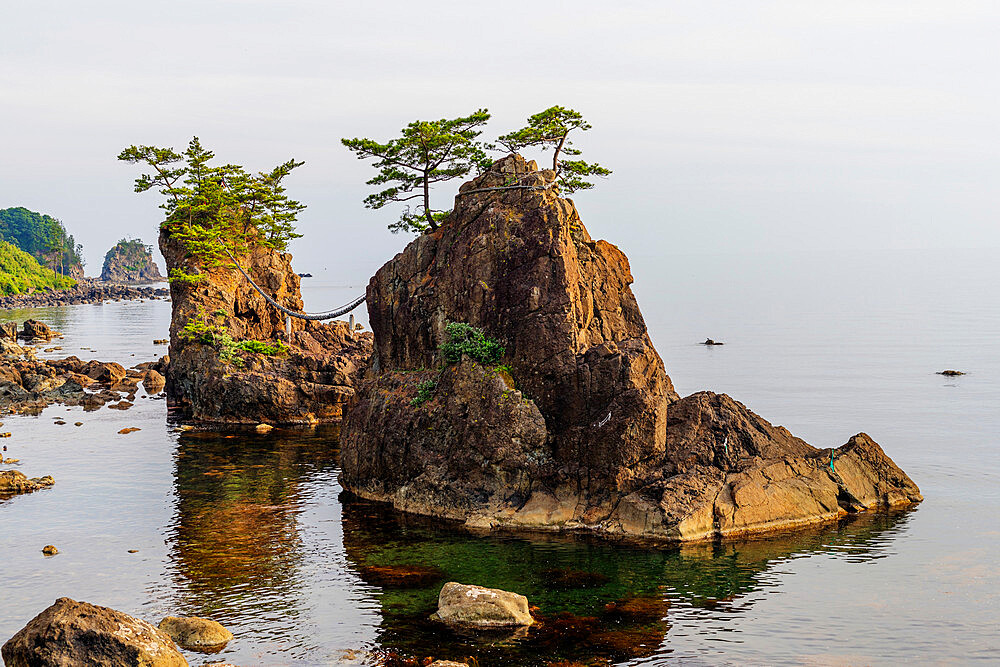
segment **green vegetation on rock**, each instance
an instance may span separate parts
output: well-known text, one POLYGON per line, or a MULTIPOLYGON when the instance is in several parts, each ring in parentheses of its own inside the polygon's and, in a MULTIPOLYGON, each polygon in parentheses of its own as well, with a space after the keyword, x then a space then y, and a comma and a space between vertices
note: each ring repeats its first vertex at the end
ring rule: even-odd
POLYGON ((367 208, 378 209, 392 202, 404 202, 415 200, 420 202, 413 210, 407 205, 398 221, 388 226, 393 233, 401 231, 419 232, 436 229, 447 212, 432 210, 430 202, 430 185, 468 175, 474 168, 484 169, 489 163, 484 145, 476 140, 482 131, 478 129, 491 118, 487 110, 481 109, 469 116, 435 121, 414 121, 401 130, 401 136, 383 144, 367 138, 342 139, 342 144, 362 159, 375 159, 373 166, 380 172, 366 184, 388 187, 365 198, 364 203, 367 208))
POLYGON ((463 355, 484 364, 495 364, 501 359, 505 352, 504 346, 498 342, 486 336, 482 330, 463 322, 449 322, 446 326, 446 330, 449 340, 441 345, 440 349, 447 363, 457 363, 462 360, 463 355))
POLYGON ((47 215, 31 211, 23 207, 0 209, 0 239, 16 246, 34 257, 40 264, 64 275, 82 275, 83 264, 82 253, 82 245, 76 243, 74 237, 68 234, 60 221, 47 215))
POLYGON ((575 130, 588 131, 592 126, 583 119, 582 115, 574 110, 559 106, 554 106, 528 118, 526 127, 498 137, 498 143, 514 154, 527 147, 537 146, 544 150, 553 149, 552 169, 557 172, 561 193, 570 194, 578 190, 593 188, 594 184, 587 179, 594 176, 603 177, 609 176, 612 172, 596 163, 589 163, 582 160, 567 160, 559 158, 561 154, 575 156, 582 154, 581 150, 573 147, 568 135, 575 130))
POLYGON ((0 294, 4 296, 27 293, 48 288, 57 289, 66 289, 75 285, 75 281, 40 265, 34 257, 10 243, 0 240, 0 294))
MULTIPOLYGON (((161 226, 167 233, 183 242, 189 254, 197 259, 202 267, 220 266, 228 262, 226 249, 234 255, 244 254, 254 245, 284 250, 291 239, 301 236, 295 232, 294 221, 306 206, 286 196, 283 181, 292 170, 304 164, 291 159, 267 172, 251 173, 236 164, 210 165, 216 155, 202 146, 195 136, 184 153, 152 146, 129 146, 117 157, 120 161, 152 167, 153 173, 141 175, 135 182, 135 191, 140 193, 156 188, 166 199, 160 206, 167 214, 161 226)), ((192 281, 192 275, 171 267, 169 280, 192 281)))

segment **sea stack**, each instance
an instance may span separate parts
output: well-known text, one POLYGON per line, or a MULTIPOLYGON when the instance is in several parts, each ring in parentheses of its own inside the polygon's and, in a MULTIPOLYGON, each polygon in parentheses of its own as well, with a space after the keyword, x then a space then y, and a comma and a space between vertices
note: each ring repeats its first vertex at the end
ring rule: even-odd
POLYGON ((919 502, 919 489, 868 436, 860 433, 839 449, 816 449, 727 396, 705 392, 679 398, 651 341, 630 285, 633 281, 625 255, 609 242, 591 239, 572 201, 559 197, 556 174, 512 154, 460 189, 453 211, 435 232, 421 235, 378 271, 368 285, 367 300, 376 353, 347 417, 342 438, 342 485, 352 493, 414 513, 460 520, 477 529, 575 530, 662 540, 686 540, 743 535, 814 523, 879 506, 919 502), (469 356, 450 364, 440 350, 449 339, 448 322, 468 323, 505 350, 496 363, 482 363, 469 356))
MULTIPOLYGON (((199 276, 199 281, 171 281, 172 314, 165 390, 168 404, 193 419, 218 423, 261 424, 310 424, 341 421, 343 406, 353 398, 355 377, 367 363, 372 349, 372 334, 353 332, 345 321, 320 322, 291 319, 291 335, 286 335, 284 314, 268 302, 230 262, 202 265, 164 225, 158 241, 169 271, 175 269, 199 276)), ((237 259, 250 278, 283 307, 299 312, 303 309, 299 278, 291 268, 292 255, 261 244, 250 243, 249 250, 237 259)))
POLYGON ((142 284, 162 282, 166 279, 160 273, 152 257, 152 246, 145 244, 140 240, 135 239, 131 240, 122 239, 106 253, 101 274, 101 281, 131 284, 142 284))

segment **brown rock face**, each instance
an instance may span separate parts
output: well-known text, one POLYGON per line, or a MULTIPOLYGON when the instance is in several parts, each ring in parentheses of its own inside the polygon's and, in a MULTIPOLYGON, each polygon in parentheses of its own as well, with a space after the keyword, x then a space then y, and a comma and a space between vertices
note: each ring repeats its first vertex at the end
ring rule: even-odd
MULTIPOLYGON (((285 340, 284 315, 265 301, 236 269, 227 266, 201 267, 194 265, 181 243, 170 237, 168 229, 160 233, 160 248, 169 270, 177 268, 190 272, 200 272, 204 277, 194 284, 171 282, 172 314, 166 391, 169 404, 189 412, 193 418, 213 422, 246 423, 268 422, 289 424, 340 421, 344 406, 354 397, 354 377, 366 365, 372 349, 372 335, 351 331, 347 323, 338 321, 327 324, 293 319, 289 351, 273 356, 249 352, 236 352, 236 360, 221 358, 219 347, 183 336, 184 326, 197 320, 227 334, 234 342, 255 341, 274 343, 285 340)), ((239 261, 254 281, 285 307, 301 312, 300 278, 291 270, 291 255, 258 245, 239 261)))
POLYGON ((519 156, 509 156, 461 189, 453 213, 435 233, 422 235, 376 273, 368 286, 367 299, 377 354, 346 422, 342 438, 342 482, 349 491, 416 513, 459 519, 476 528, 574 529, 671 540, 747 534, 819 521, 871 507, 920 501, 919 490, 864 433, 833 452, 834 469, 829 468, 830 450, 817 450, 728 397, 706 392, 679 399, 649 338, 630 285, 632 279, 626 257, 610 243, 590 239, 571 201, 556 196, 552 171, 540 171, 519 156), (448 321, 467 322, 506 346, 502 362, 513 374, 469 361, 445 366, 440 351, 448 321), (422 382, 436 387, 430 396, 419 397, 422 382))
POLYGON ((97 667, 118 667, 124 665, 140 667, 186 667, 188 663, 170 638, 148 623, 111 609, 60 597, 56 602, 33 619, 2 646, 2 656, 7 667, 62 667, 68 665, 91 665, 97 667))
MULTIPOLYGON (((631 287, 632 278, 627 259, 613 244, 591 240, 572 203, 549 190, 522 189, 460 195, 448 223, 434 235, 422 235, 377 273, 368 287, 368 305, 380 369, 404 369, 437 365, 446 321, 462 321, 484 329, 507 347, 504 363, 512 368, 519 388, 532 399, 545 418, 557 463, 572 467, 581 484, 591 484, 598 475, 602 488, 631 489, 644 467, 642 462, 662 454, 666 438, 665 405, 677 397, 649 337, 631 287)), ((461 192, 503 185, 513 180, 528 187, 545 187, 556 177, 553 171, 540 171, 518 156, 498 161, 490 172, 463 187, 461 192)))

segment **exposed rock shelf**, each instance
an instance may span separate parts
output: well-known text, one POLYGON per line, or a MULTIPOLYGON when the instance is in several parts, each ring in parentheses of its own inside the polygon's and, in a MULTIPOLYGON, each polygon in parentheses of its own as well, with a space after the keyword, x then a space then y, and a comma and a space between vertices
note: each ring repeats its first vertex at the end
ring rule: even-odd
POLYGON ((591 239, 570 200, 560 198, 551 186, 556 174, 511 155, 462 188, 451 215, 436 232, 420 236, 378 272, 368 285, 367 298, 376 351, 371 370, 357 387, 357 399, 347 418, 342 443, 342 485, 361 497, 388 502, 401 510, 464 521, 469 527, 494 529, 587 530, 606 534, 672 540, 741 535, 813 523, 880 506, 908 504, 922 499, 916 486, 867 435, 859 434, 837 450, 814 448, 725 395, 705 393, 679 398, 650 339, 633 293, 628 260, 613 244, 591 239), (448 321, 469 322, 506 346, 502 369, 468 361, 442 367, 440 350, 448 321), (437 383, 430 400, 414 403, 419 384, 437 383))

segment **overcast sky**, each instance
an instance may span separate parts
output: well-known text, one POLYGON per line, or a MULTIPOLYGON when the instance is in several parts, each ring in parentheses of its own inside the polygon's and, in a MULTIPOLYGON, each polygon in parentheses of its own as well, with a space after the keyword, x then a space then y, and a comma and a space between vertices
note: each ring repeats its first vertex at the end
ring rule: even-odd
MULTIPOLYGON (((328 0, 117 2, 7 1, 0 16, 0 208, 20 205, 58 217, 85 247, 89 273, 99 272, 103 253, 121 236, 138 236, 153 244, 159 217, 158 196, 131 192, 137 168, 115 161, 119 150, 135 142, 181 148, 195 134, 223 160, 263 171, 291 157, 307 162, 288 181, 289 194, 307 204, 294 250, 296 270, 322 273, 344 284, 360 284, 410 239, 385 230, 399 210, 368 211, 361 205, 372 170, 339 145, 344 135, 387 139, 411 120, 458 116, 486 106, 495 116, 486 132, 491 138, 523 124, 525 117, 555 103, 580 110, 595 127, 577 142, 587 157, 614 169, 612 177, 574 199, 592 235, 610 240, 637 259, 680 253, 886 248, 1000 247, 996 182, 1000 173, 1000 3, 967 1, 607 2, 339 2, 328 0)), ((435 207, 449 208, 456 184, 438 188, 435 207)))

